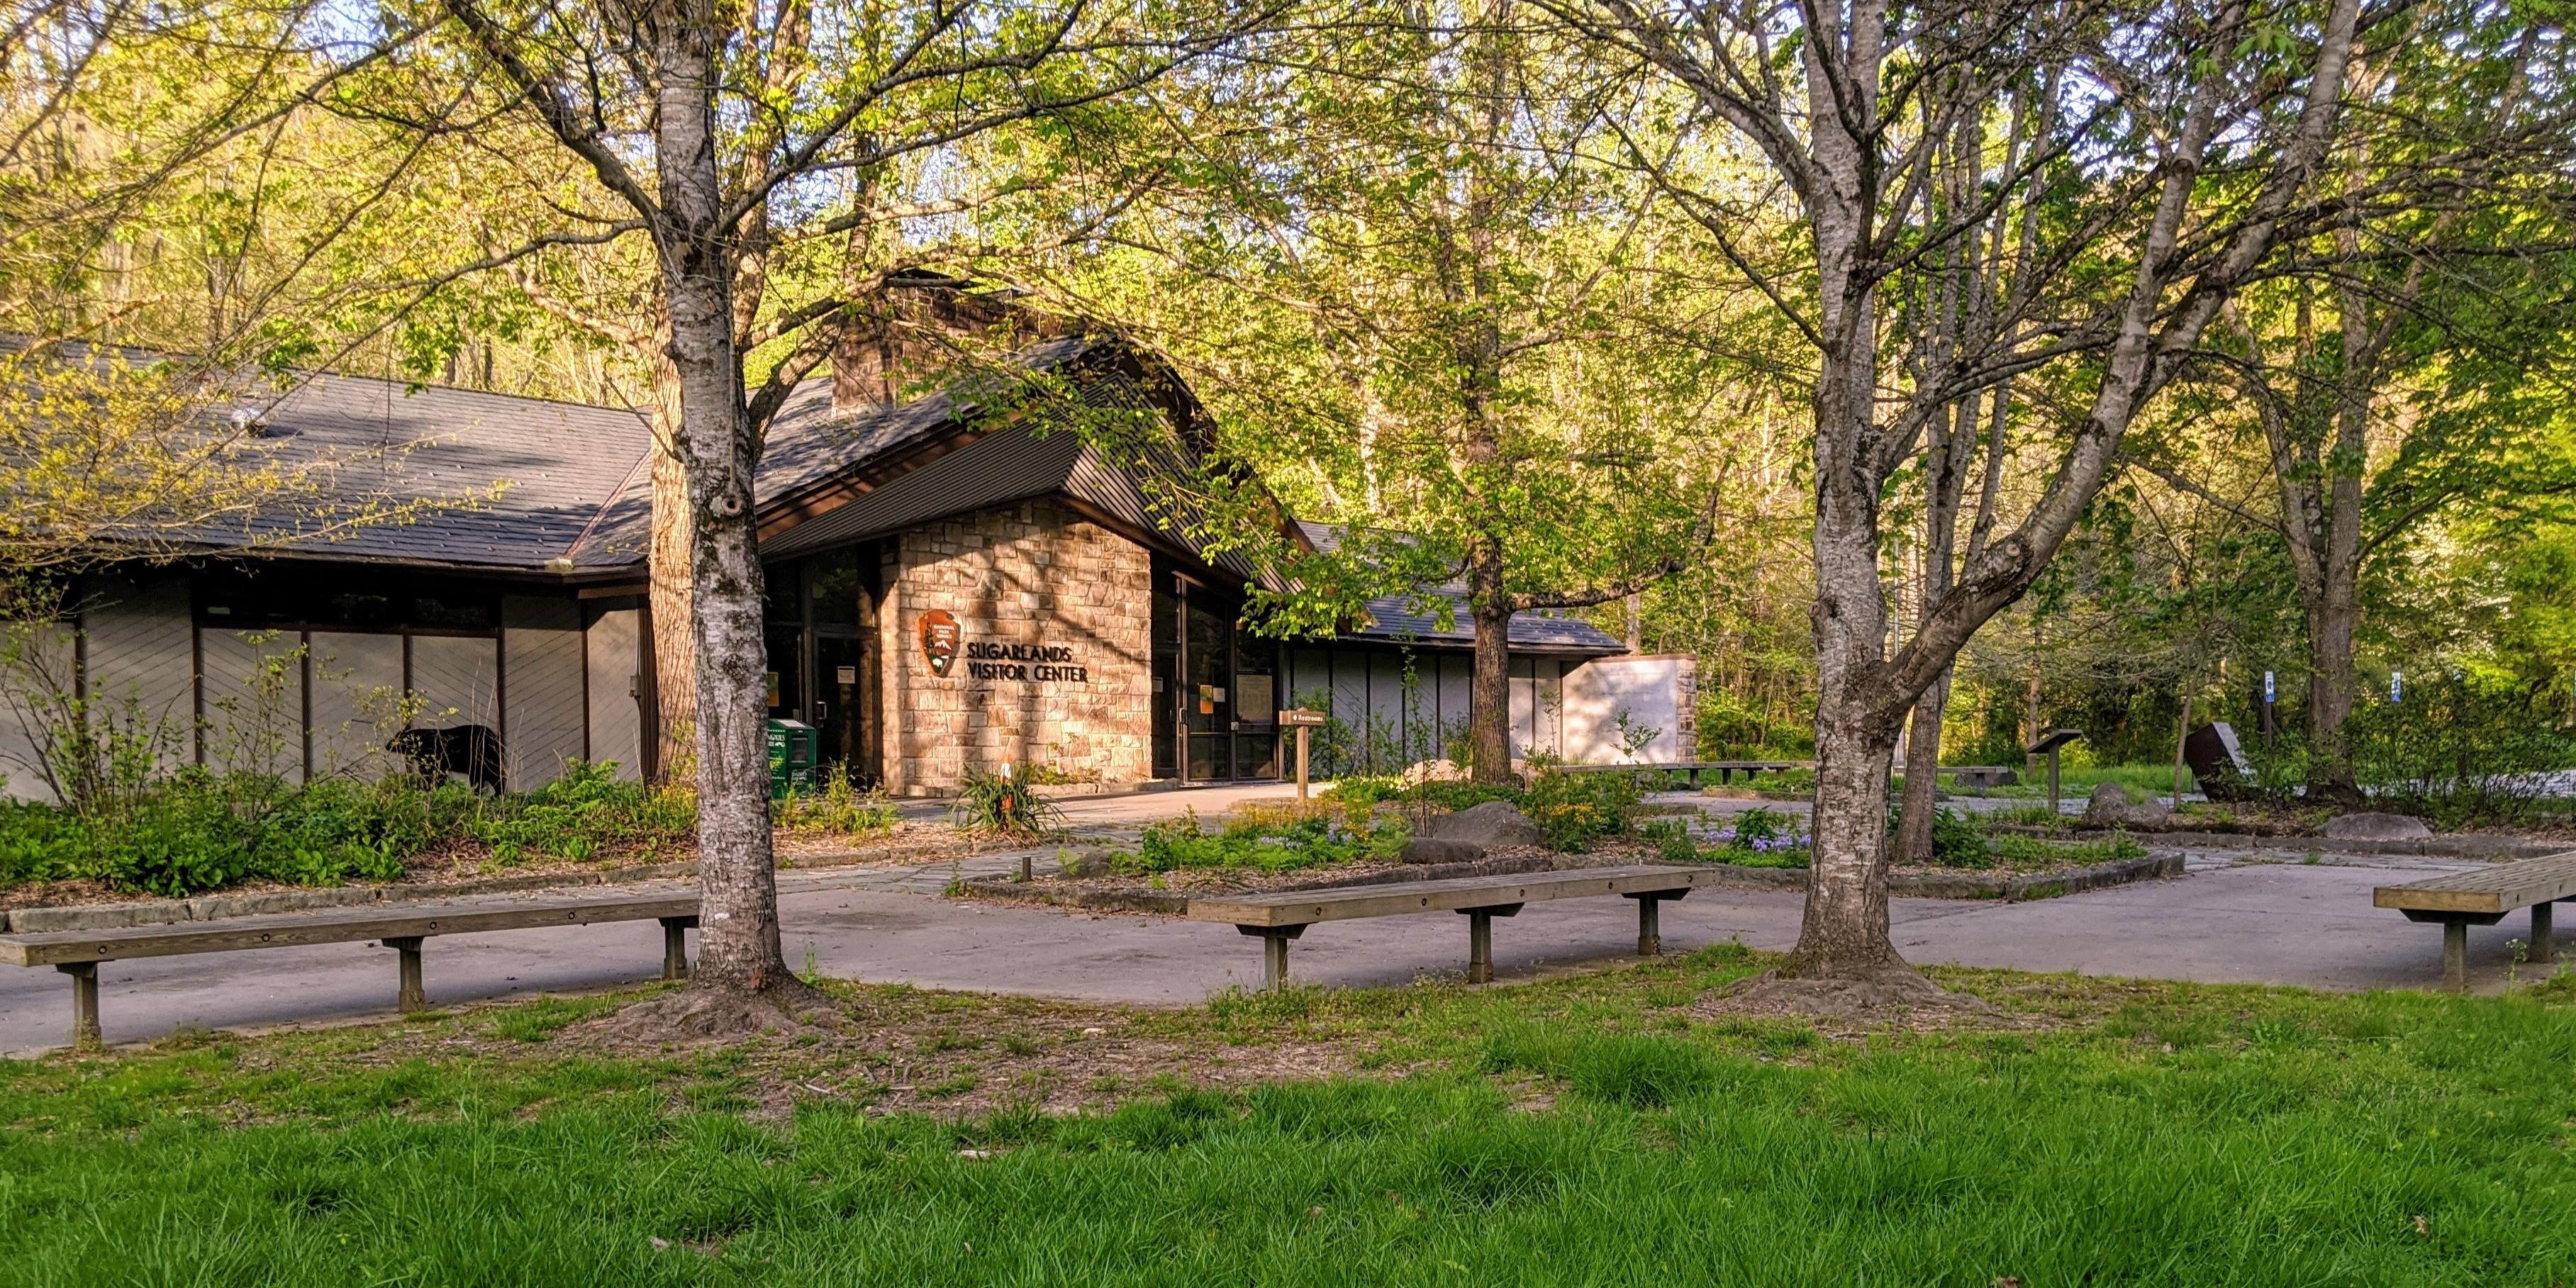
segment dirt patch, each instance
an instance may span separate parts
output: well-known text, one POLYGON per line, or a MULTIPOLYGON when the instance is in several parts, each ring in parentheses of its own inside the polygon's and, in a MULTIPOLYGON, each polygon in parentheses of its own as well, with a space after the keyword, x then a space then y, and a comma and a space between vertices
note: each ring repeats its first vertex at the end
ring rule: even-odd
POLYGON ((877 990, 824 982, 827 1007, 798 1014, 793 1024, 724 1037, 651 1033, 633 1020, 688 994, 683 990, 572 999, 558 1028, 510 1031, 514 1004, 494 1006, 495 1021, 473 1008, 435 1024, 387 1025, 366 1049, 333 1054, 334 1061, 388 1067, 423 1058, 509 1061, 582 1055, 638 1060, 667 1071, 674 1108, 705 1107, 712 1098, 733 1103, 756 1117, 783 1118, 801 1103, 832 1103, 874 1112, 971 1116, 1028 1108, 1053 1114, 1160 1097, 1184 1087, 1226 1088, 1263 1081, 1323 1079, 1355 1070, 1356 1048, 1330 1040, 1280 1037, 1242 1044, 1211 1034, 1183 1034, 1156 1008, 1111 1008, 996 995, 877 990))
POLYGON ((1785 978, 1773 971, 1745 978, 1703 996, 1689 1009, 1696 1018, 1717 1021, 1752 1018, 1807 1020, 1827 1036, 1849 1041, 1873 1033, 1922 1033, 1967 1030, 2027 1030, 2057 1027, 2057 1022, 2047 1016, 2009 1013, 1973 993, 1948 991, 1925 976, 1900 966, 1870 976, 1832 979, 1785 978))

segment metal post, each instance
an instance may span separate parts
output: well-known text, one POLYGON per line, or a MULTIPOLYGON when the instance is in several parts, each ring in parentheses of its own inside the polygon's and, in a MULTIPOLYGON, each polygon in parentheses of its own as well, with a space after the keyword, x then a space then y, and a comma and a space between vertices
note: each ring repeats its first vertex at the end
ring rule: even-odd
POLYGON ((383 939, 381 945, 397 950, 399 957, 399 982, 397 1002, 398 1012, 409 1013, 424 1010, 427 1006, 423 984, 421 947, 424 938, 413 936, 383 939))
POLYGON ((2552 902, 2542 901, 2531 907, 2531 931, 2528 949, 2528 960, 2536 965, 2555 961, 2552 902))
POLYGON ((2048 787, 2050 807, 2053 814, 2059 811, 2061 795, 2060 784, 2060 754, 2058 748, 2052 747, 2048 752, 2048 787))
POLYGON ((72 1044, 75 1050, 87 1052, 100 1050, 103 1045, 99 1015, 97 984, 97 963, 93 962, 57 963, 57 970, 71 977, 73 988, 72 1044))
POLYGON ((1302 935, 1306 925, 1269 926, 1237 924, 1239 934, 1263 938, 1263 991, 1278 990, 1288 979, 1288 943, 1302 935))
POLYGON ((659 919, 664 933, 665 956, 662 974, 664 980, 683 980, 689 976, 689 963, 686 948, 685 931, 696 923, 696 917, 667 917, 659 919))
POLYGON ((1466 982, 1473 984, 1489 983, 1493 977, 1491 923, 1494 918, 1515 916, 1522 908, 1523 904, 1514 903, 1454 910, 1470 918, 1470 959, 1466 982))
POLYGON ((2444 986, 2447 991, 2465 992, 2467 988, 2467 922, 2454 918, 2443 922, 2444 986))

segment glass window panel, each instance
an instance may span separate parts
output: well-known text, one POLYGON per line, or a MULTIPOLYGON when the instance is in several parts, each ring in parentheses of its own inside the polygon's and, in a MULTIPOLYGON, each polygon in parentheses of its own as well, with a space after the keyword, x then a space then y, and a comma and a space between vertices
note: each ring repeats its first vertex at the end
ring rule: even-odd
POLYGON ((850 548, 819 555, 807 561, 805 567, 807 594, 811 607, 811 622, 821 625, 857 625, 860 621, 860 604, 864 590, 857 549, 850 548))
POLYGON ((799 564, 766 565, 763 570, 763 620, 774 622, 802 623, 802 607, 799 595, 801 580, 799 564))

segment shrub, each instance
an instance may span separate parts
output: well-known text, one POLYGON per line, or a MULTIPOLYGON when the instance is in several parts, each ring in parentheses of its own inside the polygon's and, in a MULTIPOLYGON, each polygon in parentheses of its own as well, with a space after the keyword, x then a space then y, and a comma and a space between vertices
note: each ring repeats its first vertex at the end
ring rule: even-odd
POLYGON ((1492 784, 1458 780, 1422 782, 1402 792, 1402 799, 1428 803, 1453 811, 1463 810, 1498 799, 1519 804, 1526 796, 1525 790, 1516 784, 1492 784))
POLYGON ((1551 849, 1567 853, 1582 852, 1595 839, 1625 831, 1642 794, 1633 775, 1612 772, 1576 773, 1557 771, 1539 774, 1525 794, 1520 807, 1551 849))
POLYGON ((2459 676, 2416 681, 2400 704, 2369 702, 2356 709, 2345 726, 2357 781, 2382 808, 2419 815, 2443 827, 2519 821, 2531 816, 2550 788, 2543 773, 2576 764, 2576 742, 2526 690, 2459 676))
POLYGON ((572 762, 557 779, 532 792, 495 798, 468 822, 468 834, 490 846, 496 861, 511 865, 531 854, 579 862, 640 849, 649 854, 674 853, 687 848, 694 831, 694 797, 684 791, 652 788, 615 778, 613 762, 572 762))
POLYGON ((2122 830, 2103 840, 2088 842, 2061 842, 2019 835, 2003 835, 1992 838, 1991 846, 1994 856, 2016 866, 2064 863, 2088 864, 2143 857, 2148 851, 2122 830))
POLYGON ((1180 869, 1246 868, 1276 872, 1358 861, 1395 859, 1407 838, 1406 829, 1390 819, 1361 829, 1348 826, 1321 812, 1285 821, 1254 815, 1230 821, 1220 832, 1207 833, 1193 809, 1181 818, 1147 826, 1135 850, 1114 852, 1107 856, 1112 870, 1125 875, 1157 874, 1180 869))
POLYGON ((122 890, 182 896, 258 879, 314 886, 401 878, 406 860, 450 846, 481 842, 504 864, 534 856, 583 860, 633 853, 672 854, 686 850, 695 826, 694 799, 689 793, 616 780, 614 763, 572 762, 559 779, 533 792, 484 800, 463 784, 425 785, 407 774, 372 782, 334 776, 296 785, 270 774, 213 774, 191 765, 156 781, 117 811, 82 812, 52 805, 0 803, 0 883, 88 877, 122 890))
POLYGON ((0 816, 0 879, 29 880, 87 876, 121 889, 178 897, 258 878, 313 886, 398 878, 405 858, 453 838, 474 800, 462 786, 425 790, 407 778, 370 784, 330 778, 298 787, 256 774, 216 775, 191 767, 164 779, 120 813, 91 815, 39 805, 16 806, 0 816))
POLYGON ((1932 818, 1931 834, 1932 860, 1937 865, 1946 867, 1980 869, 1991 866, 1993 860, 1986 832, 1975 823, 1949 808, 1936 808, 1932 818))
POLYGON ((779 824, 790 829, 847 836, 870 836, 891 832, 900 820, 893 804, 881 789, 862 791, 852 782, 845 766, 835 764, 824 778, 819 790, 811 792, 792 791, 778 803, 776 813, 779 824))
POLYGON ((1035 793, 1035 772, 1025 763, 1006 767, 1005 774, 990 774, 970 765, 951 811, 952 823, 961 830, 994 833, 1017 837, 1041 836, 1060 828, 1062 815, 1059 806, 1035 793))
POLYGON ((1350 775, 1336 780, 1323 794, 1325 798, 1337 801, 1357 810, 1363 810, 1380 802, 1395 799, 1404 792, 1401 781, 1391 776, 1350 775))
POLYGON ((1742 867, 1775 868, 1808 868, 1811 864, 1810 842, 1801 829, 1798 816, 1758 807, 1738 813, 1730 826, 1714 834, 1721 846, 1705 853, 1705 859, 1742 867))

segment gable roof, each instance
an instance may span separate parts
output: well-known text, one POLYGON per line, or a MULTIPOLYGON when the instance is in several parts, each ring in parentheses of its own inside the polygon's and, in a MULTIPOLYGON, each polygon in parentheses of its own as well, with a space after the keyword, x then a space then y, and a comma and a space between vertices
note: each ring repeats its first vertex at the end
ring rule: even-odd
MULTIPOLYGON (((209 549, 263 547, 300 558, 366 560, 503 570, 604 573, 641 569, 650 541, 650 432, 640 412, 332 372, 311 376, 269 405, 260 417, 267 449, 287 467, 320 469, 335 496, 318 510, 288 507, 256 515, 239 528, 201 528, 186 539, 209 549), (339 521, 357 506, 418 504, 405 521, 354 525, 339 521)), ((961 425, 976 409, 946 391, 845 416, 834 414, 828 377, 800 382, 772 423, 754 485, 764 507, 858 466, 887 459, 961 425)), ((1013 357, 1031 370, 1060 369, 1112 343, 1095 337, 1045 341, 1013 357)))
MULTIPOLYGON (((650 432, 640 411, 325 372, 308 377, 264 408, 260 443, 284 465, 317 469, 334 496, 320 507, 257 513, 237 528, 199 530, 188 539, 209 551, 254 547, 298 558, 621 579, 641 573, 650 539, 650 432), (344 524, 350 507, 425 502, 399 522, 344 524)), ((828 377, 799 383, 772 422, 755 481, 767 557, 782 558, 879 537, 949 515, 1055 494, 1089 516, 1180 553, 1202 549, 1187 533, 1199 520, 1185 487, 1155 488, 1155 478, 1182 479, 1195 449, 1195 405, 1152 359, 1109 337, 1048 339, 1011 357, 1030 372, 1083 371, 1071 396, 1089 407, 1169 411, 1180 434, 1145 446, 1134 460, 1115 461, 1047 404, 993 426, 970 396, 954 389, 837 415, 828 377), (800 498, 820 497, 809 513, 794 509, 800 498)), ((1462 586, 1430 587, 1453 605, 1449 629, 1401 595, 1374 599, 1350 638, 1463 648, 1475 638, 1462 586)), ((1622 643, 1584 621, 1522 613, 1512 619, 1509 646, 1518 651, 1593 654, 1623 653, 1622 643)), ((1296 533, 1319 550, 1337 548, 1343 529, 1300 521, 1296 533)), ((1207 557, 1219 569, 1247 581, 1270 576, 1232 552, 1207 557)))
MULTIPOLYGON (((1351 638, 1458 646, 1472 645, 1475 635, 1466 587, 1452 582, 1425 588, 1418 596, 1392 595, 1367 600, 1364 621, 1344 635, 1351 638), (1446 630, 1439 627, 1439 613, 1416 607, 1420 601, 1433 598, 1447 600, 1451 624, 1446 630)), ((1527 611, 1514 614, 1509 623, 1508 645, 1513 651, 1597 655, 1626 653, 1626 644, 1583 619, 1549 616, 1527 611)), ((1317 551, 1337 551, 1348 526, 1299 521, 1298 526, 1317 551)))
POLYGON ((322 373, 289 390, 261 414, 262 444, 287 467, 315 470, 333 495, 317 508, 288 506, 253 515, 239 528, 188 533, 197 544, 218 548, 284 542, 282 552, 304 556, 534 569, 577 554, 586 534, 621 497, 642 492, 650 440, 643 419, 632 411, 355 376, 322 373), (403 522, 338 524, 354 506, 426 502, 403 522))

